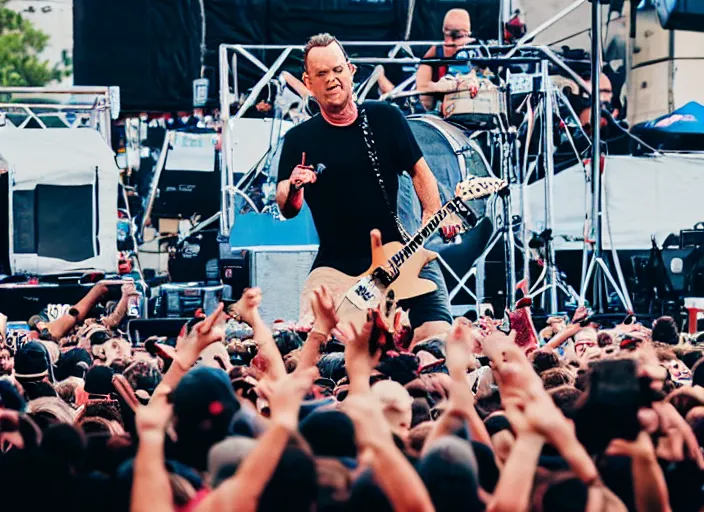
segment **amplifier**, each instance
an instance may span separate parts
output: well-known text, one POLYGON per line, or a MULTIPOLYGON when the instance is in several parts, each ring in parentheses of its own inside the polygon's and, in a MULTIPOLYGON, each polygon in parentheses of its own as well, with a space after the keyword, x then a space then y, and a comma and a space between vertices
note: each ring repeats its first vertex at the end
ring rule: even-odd
POLYGON ((704 3, 700 0, 659 0, 657 3, 658 16, 663 27, 670 30, 680 30, 704 32, 704 3))
POLYGON ((633 65, 628 81, 628 122, 633 125, 668 114, 691 101, 704 103, 704 90, 700 87, 698 79, 704 58, 704 34, 677 30, 672 31, 661 28, 655 9, 638 9, 637 16, 635 44, 631 45, 631 57, 633 65))
POLYGON ((683 248, 700 247, 704 246, 704 223, 698 223, 693 229, 683 230, 680 231, 680 247, 683 248))
POLYGON ((208 314, 214 311, 222 298, 228 299, 232 297, 231 287, 222 284, 211 286, 207 286, 197 283, 168 283, 160 286, 159 297, 159 303, 157 307, 158 315, 162 317, 171 318, 192 317, 197 309, 202 308, 208 314))
POLYGON ((306 280, 318 251, 318 245, 260 246, 231 249, 221 243, 220 256, 221 275, 224 282, 232 287, 234 299, 238 299, 245 287, 257 287, 262 290, 263 298, 260 313, 265 322, 270 324, 279 319, 290 321, 297 321, 299 317, 299 300, 306 280))

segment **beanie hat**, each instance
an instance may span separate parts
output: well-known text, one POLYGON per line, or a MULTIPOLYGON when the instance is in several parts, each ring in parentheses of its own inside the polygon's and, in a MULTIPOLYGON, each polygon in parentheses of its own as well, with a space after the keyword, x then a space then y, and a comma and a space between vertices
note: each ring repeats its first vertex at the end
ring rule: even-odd
POLYGON ((17 352, 15 356, 15 377, 19 380, 29 381, 40 380, 47 377, 53 382, 53 373, 48 352, 41 342, 31 341, 23 345, 17 352))
POLYGON ((112 380, 114 372, 110 367, 104 366, 93 366, 87 373, 85 379, 85 383, 84 390, 90 395, 100 395, 107 396, 111 395, 114 391, 112 380))

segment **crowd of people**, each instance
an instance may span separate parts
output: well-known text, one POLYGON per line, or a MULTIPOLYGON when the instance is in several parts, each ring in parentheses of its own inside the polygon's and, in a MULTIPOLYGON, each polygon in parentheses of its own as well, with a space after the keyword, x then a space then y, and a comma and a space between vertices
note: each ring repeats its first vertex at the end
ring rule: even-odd
POLYGON ((537 333, 530 315, 530 301, 524 298, 510 315, 510 332, 504 322, 485 317, 473 322, 460 317, 445 336, 415 341, 402 311, 370 311, 362 326, 338 318, 329 292, 322 287, 313 294, 313 326, 286 324, 265 325, 257 311, 263 298, 259 289, 247 289, 239 300, 205 315, 199 311, 183 328, 177 339, 152 338, 134 347, 123 334, 125 309, 134 288, 125 284, 122 299, 108 316, 91 316, 107 287, 100 282, 64 316, 49 323, 33 317, 31 334, 20 343, 0 329, 0 485, 6 510, 84 510, 181 511, 234 510, 565 511, 579 510, 690 511, 703 510, 704 366, 701 347, 682 339, 672 318, 660 318, 648 329, 629 316, 622 324, 605 329, 592 322, 583 307, 571 319, 553 318, 537 333))

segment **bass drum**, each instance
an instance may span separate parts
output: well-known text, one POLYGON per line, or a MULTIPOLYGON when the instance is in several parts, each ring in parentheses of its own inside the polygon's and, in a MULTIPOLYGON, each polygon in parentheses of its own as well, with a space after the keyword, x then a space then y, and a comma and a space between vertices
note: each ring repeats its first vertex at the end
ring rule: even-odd
MULTIPOLYGON (((455 197, 455 187, 461 181, 471 176, 490 177, 494 176, 481 148, 477 142, 471 139, 468 133, 462 128, 432 115, 424 114, 408 117, 407 121, 417 141, 430 168, 437 179, 443 204, 455 197)), ((411 233, 415 232, 420 226, 422 212, 419 200, 414 190, 410 177, 404 174, 400 180, 399 193, 399 216, 405 228, 411 233)), ((480 219, 486 215, 491 197, 470 202, 469 205, 480 219)))

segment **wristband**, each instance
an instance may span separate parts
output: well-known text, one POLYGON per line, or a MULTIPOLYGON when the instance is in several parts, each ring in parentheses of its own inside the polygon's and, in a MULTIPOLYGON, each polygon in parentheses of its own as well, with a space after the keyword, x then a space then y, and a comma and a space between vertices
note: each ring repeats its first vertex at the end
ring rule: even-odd
POLYGON ((310 331, 309 336, 315 334, 321 335, 323 338, 327 339, 330 333, 328 331, 327 333, 319 329, 315 329, 315 328, 310 331))
POLYGON ((69 309, 68 314, 76 319, 77 319, 79 315, 79 311, 74 307, 73 307, 69 309))

